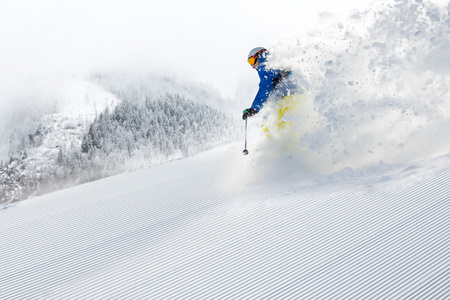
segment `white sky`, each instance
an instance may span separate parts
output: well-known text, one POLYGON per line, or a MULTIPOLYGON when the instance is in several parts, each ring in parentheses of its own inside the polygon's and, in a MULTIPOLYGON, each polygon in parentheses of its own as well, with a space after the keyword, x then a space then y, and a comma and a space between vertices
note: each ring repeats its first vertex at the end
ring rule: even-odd
MULTIPOLYGON (((164 69, 192 79, 209 82, 223 91, 232 90, 243 72, 253 72, 246 63, 246 56, 250 49, 257 46, 271 47, 285 37, 299 34, 316 25, 318 12, 346 13, 355 8, 365 7, 370 0, 318 0, 312 1, 300 0, 230 0, 222 1, 200 0, 151 1, 145 0, 16 0, 0 2, 0 81, 4 87, 17 85, 16 88, 23 88, 19 80, 30 75, 40 76, 44 74, 62 72, 67 74, 78 73, 101 67, 145 68, 152 70, 164 69)), ((0 96, 6 97, 0 87, 0 96)))

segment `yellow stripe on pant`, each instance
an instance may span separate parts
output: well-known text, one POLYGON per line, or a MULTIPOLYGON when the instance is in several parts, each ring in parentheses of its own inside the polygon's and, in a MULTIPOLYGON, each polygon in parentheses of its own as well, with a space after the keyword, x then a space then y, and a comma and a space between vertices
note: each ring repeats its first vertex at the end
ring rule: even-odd
POLYGON ((302 94, 294 94, 285 96, 278 101, 276 107, 275 111, 277 112, 276 121, 276 127, 274 124, 266 125, 262 125, 262 128, 268 138, 272 139, 274 134, 279 133, 279 132, 293 127, 294 123, 293 118, 299 113, 301 105, 301 101, 305 95, 302 94), (268 126, 275 128, 271 130, 268 126))

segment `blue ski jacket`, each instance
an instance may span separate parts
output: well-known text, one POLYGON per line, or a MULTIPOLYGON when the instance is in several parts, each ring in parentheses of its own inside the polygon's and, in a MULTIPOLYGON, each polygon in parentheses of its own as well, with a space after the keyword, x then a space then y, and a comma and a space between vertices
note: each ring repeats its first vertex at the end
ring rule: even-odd
MULTIPOLYGON (((281 70, 268 69, 266 66, 267 56, 266 58, 267 53, 265 52, 259 55, 259 63, 257 69, 258 74, 260 78, 259 89, 252 104, 251 108, 259 112, 263 105, 267 100, 270 94, 276 89, 278 94, 280 92, 280 98, 288 94, 289 92, 287 84, 279 84, 281 80, 286 78, 281 78, 282 74, 281 70)), ((286 77, 291 75, 290 71, 286 77)))

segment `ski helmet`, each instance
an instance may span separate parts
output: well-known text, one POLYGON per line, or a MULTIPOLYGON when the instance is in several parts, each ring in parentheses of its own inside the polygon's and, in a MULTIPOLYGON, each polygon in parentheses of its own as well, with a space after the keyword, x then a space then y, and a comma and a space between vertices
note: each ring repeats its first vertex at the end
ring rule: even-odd
POLYGON ((248 61, 250 65, 253 65, 255 62, 257 55, 258 55, 268 50, 263 47, 256 47, 249 52, 248 57, 248 61))

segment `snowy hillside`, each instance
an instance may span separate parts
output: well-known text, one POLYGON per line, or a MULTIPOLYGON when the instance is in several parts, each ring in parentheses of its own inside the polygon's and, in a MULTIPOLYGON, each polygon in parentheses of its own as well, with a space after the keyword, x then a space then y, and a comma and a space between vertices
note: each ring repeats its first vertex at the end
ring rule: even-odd
POLYGON ((15 122, 9 129, 9 157, 4 163, 0 162, 0 206, 8 205, 9 203, 62 188, 184 157, 198 153, 233 137, 237 118, 233 119, 218 110, 220 101, 225 101, 216 91, 207 86, 191 82, 184 82, 160 75, 115 74, 111 72, 106 74, 95 73, 88 81, 69 80, 63 81, 63 87, 58 87, 61 91, 54 97, 55 105, 51 113, 28 113, 25 109, 21 119, 15 122))
MULTIPOLYGON (((53 177, 56 166, 56 160, 62 149, 80 148, 83 136, 97 116, 107 108, 113 109, 120 101, 117 97, 91 82, 76 80, 67 80, 59 87, 60 91, 56 99, 52 113, 41 113, 35 114, 25 111, 24 116, 6 132, 10 132, 9 143, 9 159, 5 161, 5 166, 0 165, 0 205, 5 205, 13 201, 25 198, 30 194, 34 194, 41 184, 46 185, 59 179, 53 177)), ((46 186, 43 191, 50 187, 46 186)))
POLYGON ((448 270, 450 219, 450 156, 412 165, 393 166, 383 176, 373 177, 359 174, 355 183, 347 180, 347 174, 321 179, 319 183, 306 179, 278 186, 265 183, 245 185, 248 167, 259 171, 259 165, 248 166, 247 158, 240 154, 242 144, 233 144, 208 151, 200 155, 128 174, 109 178, 22 202, 0 211, 0 261, 1 299, 175 299, 260 299, 445 299, 450 297, 449 275, 448 270))

